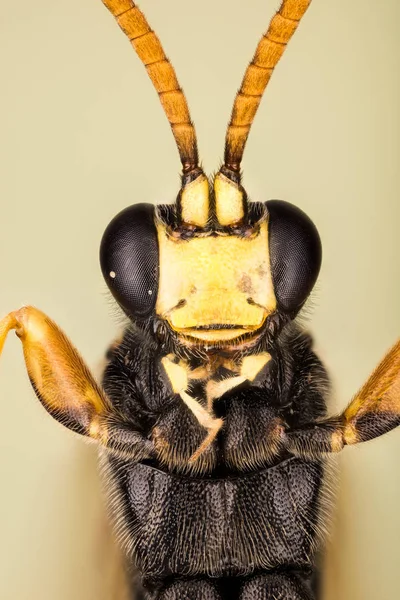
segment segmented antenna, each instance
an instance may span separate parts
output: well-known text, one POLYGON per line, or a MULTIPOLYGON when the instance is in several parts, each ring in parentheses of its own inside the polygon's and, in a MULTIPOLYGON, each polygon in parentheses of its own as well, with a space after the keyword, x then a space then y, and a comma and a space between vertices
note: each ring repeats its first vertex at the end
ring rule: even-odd
POLYGON ((150 27, 144 15, 132 0, 101 0, 116 19, 120 27, 130 41, 147 71, 159 96, 162 105, 173 132, 180 156, 184 173, 188 173, 198 166, 198 157, 196 133, 191 119, 186 99, 177 79, 174 69, 165 54, 158 37, 150 27))
POLYGON ((254 56, 246 71, 240 88, 235 99, 231 117, 226 136, 224 161, 227 168, 233 171, 239 172, 242 158, 249 131, 266 87, 274 69, 309 5, 312 0, 283 0, 279 10, 272 19, 268 29, 259 43, 254 56))

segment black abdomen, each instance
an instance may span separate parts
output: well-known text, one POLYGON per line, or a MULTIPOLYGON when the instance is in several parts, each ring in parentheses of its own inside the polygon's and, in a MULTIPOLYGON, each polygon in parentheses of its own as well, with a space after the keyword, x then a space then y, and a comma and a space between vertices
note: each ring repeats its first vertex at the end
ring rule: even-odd
POLYGON ((176 476, 143 464, 133 465, 108 457, 109 472, 118 501, 114 503, 114 510, 124 524, 123 538, 133 560, 145 579, 162 579, 174 576, 208 575, 214 577, 238 576, 288 566, 301 569, 312 565, 318 530, 318 515, 320 511, 323 466, 321 462, 309 462, 302 459, 292 458, 258 473, 222 479, 205 479, 176 476))

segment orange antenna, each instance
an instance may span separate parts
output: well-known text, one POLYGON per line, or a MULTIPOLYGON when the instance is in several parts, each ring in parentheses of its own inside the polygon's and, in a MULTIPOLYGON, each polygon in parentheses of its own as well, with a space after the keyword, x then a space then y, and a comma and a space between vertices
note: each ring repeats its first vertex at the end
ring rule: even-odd
POLYGON ((239 172, 244 149, 250 129, 265 89, 276 65, 280 59, 287 45, 312 0, 283 0, 279 10, 272 19, 268 29, 259 43, 254 56, 246 71, 240 88, 235 99, 231 118, 226 135, 224 163, 227 168, 232 171, 239 172))
POLYGON ((102 0, 104 4, 116 19, 121 29, 127 36, 145 67, 155 87, 175 138, 183 168, 183 173, 187 173, 198 167, 198 160, 197 141, 194 127, 190 117, 188 106, 185 96, 178 82, 174 69, 165 54, 158 37, 150 27, 143 13, 131 0, 102 0))

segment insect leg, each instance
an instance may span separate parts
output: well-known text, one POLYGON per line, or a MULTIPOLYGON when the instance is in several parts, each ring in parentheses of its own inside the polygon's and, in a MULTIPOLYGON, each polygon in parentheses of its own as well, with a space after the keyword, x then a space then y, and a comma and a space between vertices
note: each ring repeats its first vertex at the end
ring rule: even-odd
POLYGON ((316 456, 326 452, 338 452, 345 446, 369 440, 378 437, 400 425, 400 340, 388 353, 361 389, 355 396, 345 411, 340 416, 313 423, 299 430, 288 431, 284 433, 286 447, 295 454, 306 456, 316 456))
POLYGON ((139 459, 152 453, 152 443, 135 432, 133 427, 120 417, 101 388, 96 382, 78 352, 58 326, 46 315, 34 307, 26 306, 7 315, 0 323, 0 354, 9 330, 14 329, 22 342, 25 361, 29 377, 36 394, 43 406, 54 418, 73 431, 97 441, 120 455, 140 454, 139 459))

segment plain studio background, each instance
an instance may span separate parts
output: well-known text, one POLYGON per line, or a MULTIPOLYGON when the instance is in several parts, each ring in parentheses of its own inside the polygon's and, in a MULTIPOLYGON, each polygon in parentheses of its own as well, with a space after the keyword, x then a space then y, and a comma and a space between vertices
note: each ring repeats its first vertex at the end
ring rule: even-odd
MULTIPOLYGON (((107 224, 118 211, 136 201, 173 201, 179 186, 179 162, 172 135, 144 69, 100 0, 44 0, 11 2, 0 0, 1 12, 1 174, 0 307, 2 314, 30 302, 51 315, 65 330, 94 370, 119 327, 107 300, 98 262, 99 241, 107 224)), ((251 132, 244 160, 244 184, 253 199, 283 198, 301 206, 317 224, 323 241, 324 259, 310 322, 318 349, 334 380, 332 411, 344 407, 400 333, 399 208, 400 3, 396 0, 314 0, 272 79, 251 132)), ((1 419, 1 556, 0 597, 4 600, 108 600, 117 596, 103 583, 113 577, 96 468, 95 450, 51 420, 35 399, 26 375, 19 343, 12 335, 4 350, 0 368, 1 419)), ((278 3, 264 0, 240 1, 143 0, 141 4, 175 66, 196 122, 201 155, 207 172, 216 169, 222 156, 225 129, 236 90, 257 43, 278 3)), ((327 574, 330 600, 390 600, 398 590, 400 515, 400 430, 378 440, 344 452, 341 461, 341 488, 327 574)))

